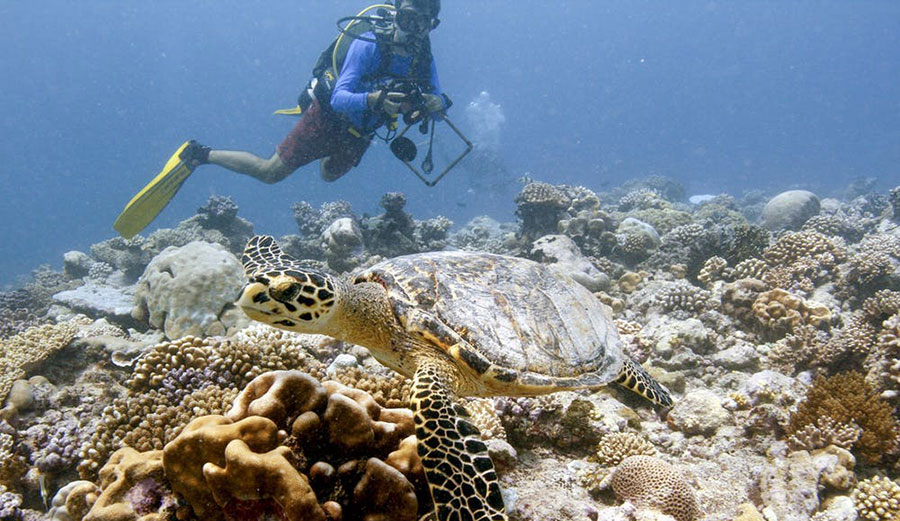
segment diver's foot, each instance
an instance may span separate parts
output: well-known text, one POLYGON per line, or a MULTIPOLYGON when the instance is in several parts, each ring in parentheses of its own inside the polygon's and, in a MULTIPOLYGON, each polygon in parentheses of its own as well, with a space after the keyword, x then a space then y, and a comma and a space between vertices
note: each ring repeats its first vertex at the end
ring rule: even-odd
POLYGON ((333 164, 331 156, 327 156, 320 160, 320 175, 323 180, 327 182, 331 182, 336 180, 343 176, 346 172, 346 171, 334 173, 333 169, 333 164))
POLYGON ((184 149, 179 156, 182 162, 192 169, 209 162, 209 155, 212 148, 200 144, 194 140, 190 140, 188 145, 184 149))

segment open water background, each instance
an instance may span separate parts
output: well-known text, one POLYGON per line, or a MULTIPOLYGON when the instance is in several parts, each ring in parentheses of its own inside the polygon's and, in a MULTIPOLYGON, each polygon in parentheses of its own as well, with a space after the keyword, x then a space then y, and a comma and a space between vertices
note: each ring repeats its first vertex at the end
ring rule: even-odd
MULTIPOLYGON (((661 173, 681 181, 691 193, 740 193, 754 187, 773 192, 801 186, 824 196, 837 194, 854 179, 873 176, 880 191, 900 183, 900 3, 893 1, 614 1, 446 0, 432 42, 443 86, 456 103, 450 114, 496 161, 470 161, 434 188, 427 189, 391 156, 385 145, 372 147, 360 167, 332 185, 319 181, 317 167, 309 165, 274 187, 211 166, 199 169, 151 228, 172 226, 193 214, 211 194, 231 195, 259 232, 282 234, 296 231, 289 205, 304 199, 315 205, 340 198, 350 202, 357 213, 378 213, 381 194, 393 190, 408 194, 408 210, 418 219, 444 214, 459 224, 480 213, 511 221, 518 178, 524 175, 548 182, 582 184, 598 192, 631 178, 661 173), (483 91, 490 94, 476 108, 465 110, 483 91)), ((292 105, 318 54, 336 34, 335 21, 366 6, 358 1, 215 0, 192 2, 85 1, 0 2, 0 289, 17 285, 40 263, 60 267, 63 253, 112 237, 111 222, 131 196, 155 175, 176 146, 189 137, 214 147, 246 149, 267 157, 293 125, 293 118, 270 115, 274 109, 292 105)), ((443 135, 437 163, 455 153, 451 139, 443 135)))

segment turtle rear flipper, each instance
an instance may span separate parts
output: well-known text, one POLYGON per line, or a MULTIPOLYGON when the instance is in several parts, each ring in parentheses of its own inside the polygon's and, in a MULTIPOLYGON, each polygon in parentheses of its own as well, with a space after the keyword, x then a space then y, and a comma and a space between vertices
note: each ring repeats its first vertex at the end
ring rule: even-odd
POLYGON ((417 441, 417 451, 424 467, 438 520, 508 521, 496 473, 486 446, 481 440, 479 431, 468 419, 468 415, 461 406, 455 406, 453 402, 452 381, 448 376, 448 367, 437 362, 421 361, 415 375, 411 392, 411 405, 414 413, 417 441))

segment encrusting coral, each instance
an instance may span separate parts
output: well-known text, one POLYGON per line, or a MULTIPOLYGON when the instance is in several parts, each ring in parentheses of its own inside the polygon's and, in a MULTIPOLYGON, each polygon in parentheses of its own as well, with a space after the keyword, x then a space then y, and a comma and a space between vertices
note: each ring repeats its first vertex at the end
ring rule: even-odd
POLYGON ((827 377, 818 375, 807 391, 805 397, 791 416, 786 432, 787 436, 799 439, 808 436, 809 425, 822 427, 822 418, 827 417, 833 421, 835 428, 854 425, 861 431, 858 439, 851 450, 869 463, 874 464, 880 462, 884 456, 896 450, 900 433, 900 427, 893 415, 893 409, 865 380, 860 372, 850 371, 827 377))

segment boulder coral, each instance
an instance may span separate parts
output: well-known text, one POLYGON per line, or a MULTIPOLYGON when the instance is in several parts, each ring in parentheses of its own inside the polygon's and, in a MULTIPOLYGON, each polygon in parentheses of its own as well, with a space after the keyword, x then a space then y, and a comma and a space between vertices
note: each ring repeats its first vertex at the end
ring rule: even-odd
POLYGON ((168 338, 176 339, 186 335, 223 335, 230 329, 242 327, 248 323, 247 318, 232 304, 243 283, 243 273, 239 260, 221 245, 194 240, 182 247, 170 247, 165 249, 149 263, 138 283, 135 296, 136 304, 132 311, 132 317, 164 331, 168 338))
POLYGON ((700 508, 695 492, 683 475, 672 465, 654 456, 636 455, 624 459, 609 478, 609 483, 618 499, 629 501, 640 509, 655 510, 673 517, 678 521, 694 521, 700 518, 700 508))

